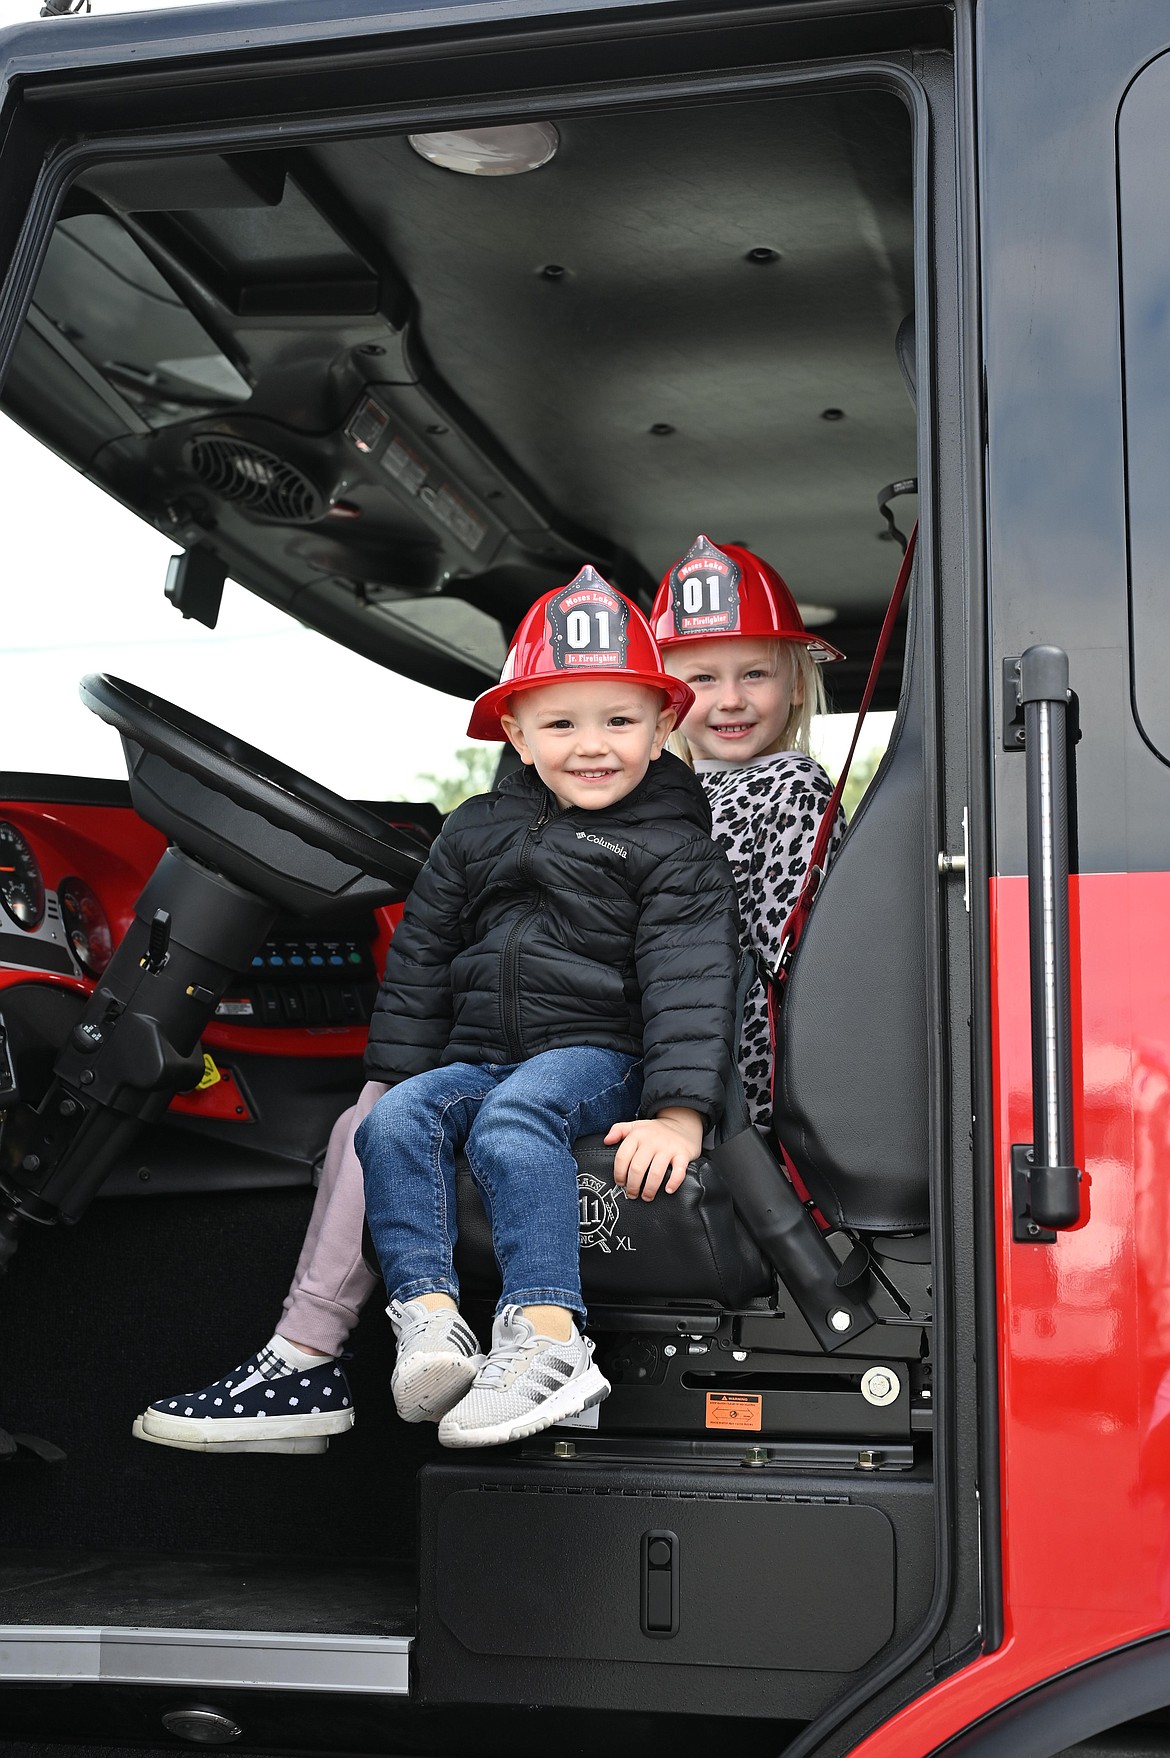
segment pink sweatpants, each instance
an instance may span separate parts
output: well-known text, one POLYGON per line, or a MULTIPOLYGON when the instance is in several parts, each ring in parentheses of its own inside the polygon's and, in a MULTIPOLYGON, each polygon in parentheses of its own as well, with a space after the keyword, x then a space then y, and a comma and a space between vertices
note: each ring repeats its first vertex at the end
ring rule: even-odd
POLYGON ((288 1340, 334 1355, 339 1353, 362 1308, 379 1282, 362 1261, 361 1241, 364 1218, 364 1191, 362 1171, 353 1146, 357 1128, 388 1088, 379 1082, 367 1082, 356 1104, 339 1117, 331 1133, 320 1182, 301 1255, 276 1330, 288 1340))

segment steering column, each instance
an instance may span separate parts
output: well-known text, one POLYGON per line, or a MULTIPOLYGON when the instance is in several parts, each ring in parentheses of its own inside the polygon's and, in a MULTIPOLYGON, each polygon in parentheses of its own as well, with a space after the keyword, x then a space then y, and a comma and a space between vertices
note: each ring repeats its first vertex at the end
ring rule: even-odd
POLYGON ((371 907, 404 898, 426 857, 425 844, 202 720, 120 680, 98 675, 82 681, 82 700, 123 735, 133 803, 140 816, 164 831, 172 841, 136 903, 134 920, 54 1065, 53 1079, 40 1105, 18 1104, 8 1110, 0 1139, 0 1271, 14 1252, 21 1221, 48 1225, 77 1222, 142 1122, 157 1119, 177 1091, 193 1088, 205 1072, 200 1036, 233 978, 248 966, 280 910, 308 919, 348 903, 371 907))

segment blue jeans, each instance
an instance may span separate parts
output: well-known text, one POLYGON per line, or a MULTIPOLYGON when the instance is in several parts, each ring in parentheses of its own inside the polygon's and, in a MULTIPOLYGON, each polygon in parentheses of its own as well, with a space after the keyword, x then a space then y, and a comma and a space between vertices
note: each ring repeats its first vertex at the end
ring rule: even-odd
POLYGON ((487 1211, 504 1284, 497 1311, 508 1305, 557 1305, 584 1317, 580 1283, 578 1196, 573 1145, 582 1134, 606 1133, 615 1122, 635 1118, 643 1086, 640 1060, 595 1046, 552 1050, 515 1065, 450 1064, 403 1081, 380 1099, 356 1132, 355 1147, 364 1173, 367 1216, 390 1298, 403 1301, 436 1291, 459 1299, 452 1259, 457 1230, 455 1168, 456 1152, 462 1147, 487 1211))

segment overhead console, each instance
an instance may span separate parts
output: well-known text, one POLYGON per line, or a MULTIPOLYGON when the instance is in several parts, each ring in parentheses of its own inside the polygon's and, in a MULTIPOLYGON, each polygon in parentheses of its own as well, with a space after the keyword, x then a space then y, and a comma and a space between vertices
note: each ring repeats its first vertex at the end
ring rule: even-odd
POLYGON ((554 507, 488 428, 445 383, 425 348, 414 294, 385 241, 365 229, 345 194, 310 155, 272 153, 117 161, 88 171, 73 189, 53 234, 4 399, 12 413, 188 550, 212 557, 229 574, 323 633, 434 687, 471 698, 496 679, 512 628, 534 597, 591 558, 640 597, 653 585, 646 570, 554 507))

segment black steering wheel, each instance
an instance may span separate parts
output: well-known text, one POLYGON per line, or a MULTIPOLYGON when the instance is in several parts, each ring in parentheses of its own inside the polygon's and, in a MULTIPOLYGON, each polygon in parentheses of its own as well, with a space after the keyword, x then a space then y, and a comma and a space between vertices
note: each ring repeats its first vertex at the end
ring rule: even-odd
POLYGON ((135 808, 182 847, 287 907, 334 902, 374 903, 369 880, 386 896, 408 892, 427 857, 426 842, 325 788, 249 744, 144 689, 103 673, 84 677, 79 690, 85 705, 123 736, 135 808))

